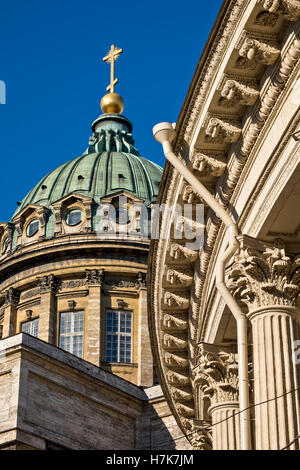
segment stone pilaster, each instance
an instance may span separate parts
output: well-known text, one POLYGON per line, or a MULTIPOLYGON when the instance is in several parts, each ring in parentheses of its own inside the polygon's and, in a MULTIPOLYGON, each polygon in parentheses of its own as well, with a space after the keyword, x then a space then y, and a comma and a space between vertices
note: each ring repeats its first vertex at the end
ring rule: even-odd
MULTIPOLYGON (((299 328, 300 311, 297 304, 299 295, 300 267, 300 256, 293 257, 287 256, 283 247, 278 244, 274 247, 248 248, 243 247, 235 259, 230 276, 230 285, 236 296, 248 309, 248 316, 252 325, 254 390, 256 449, 280 449, 285 447, 300 434, 299 414, 300 410, 300 396, 298 388, 300 384, 299 369, 294 357, 294 351, 295 341, 300 341, 299 328)), ((288 448, 299 449, 299 439, 288 448)))
POLYGON ((201 343, 199 346, 197 366, 193 371, 194 385, 198 399, 196 407, 206 407, 206 410, 197 410, 199 416, 203 417, 207 412, 211 417, 212 445, 213 450, 235 450, 240 448, 239 415, 238 378, 238 370, 237 355, 232 353, 223 352, 217 346, 201 343))
POLYGON ((88 308, 86 320, 86 326, 85 330, 86 334, 86 355, 85 359, 90 362, 98 366, 100 365, 100 351, 101 329, 101 303, 102 287, 104 280, 104 269, 99 270, 86 270, 86 281, 89 289, 88 308))
POLYGON ((56 337, 57 321, 56 317, 57 313, 56 302, 56 293, 58 285, 58 281, 56 277, 53 274, 39 278, 40 298, 41 303, 40 304, 39 330, 38 334, 38 338, 51 344, 56 344, 56 337))
POLYGON ((4 316, 2 332, 2 339, 12 335, 16 333, 16 328, 17 306, 19 301, 20 295, 19 290, 12 288, 10 288, 2 294, 2 298, 4 301, 3 306, 4 316))
POLYGON ((149 337, 148 322, 147 303, 146 275, 139 272, 137 281, 139 286, 139 325, 138 329, 139 333, 138 346, 138 362, 139 366, 138 373, 138 386, 143 386, 145 387, 153 385, 153 360, 149 337))

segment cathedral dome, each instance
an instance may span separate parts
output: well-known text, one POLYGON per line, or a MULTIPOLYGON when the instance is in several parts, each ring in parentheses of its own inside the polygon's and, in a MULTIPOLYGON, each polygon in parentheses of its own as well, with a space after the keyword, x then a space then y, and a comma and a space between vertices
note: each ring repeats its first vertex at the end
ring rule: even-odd
POLYGON ((93 198, 96 203, 100 203, 103 197, 119 192, 123 190, 144 201, 147 206, 157 198, 162 169, 154 163, 142 157, 134 146, 134 141, 131 134, 132 128, 131 122, 123 116, 114 114, 105 114, 98 117, 92 125, 93 134, 90 138, 88 149, 80 156, 60 166, 42 178, 20 203, 14 217, 29 204, 39 205, 50 208, 52 203, 72 193, 78 193, 93 198))

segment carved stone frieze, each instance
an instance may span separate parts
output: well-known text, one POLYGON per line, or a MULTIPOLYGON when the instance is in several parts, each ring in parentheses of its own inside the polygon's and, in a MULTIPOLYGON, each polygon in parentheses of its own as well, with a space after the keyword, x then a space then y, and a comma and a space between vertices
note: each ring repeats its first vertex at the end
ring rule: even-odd
POLYGON ((296 21, 300 16, 300 4, 299 0, 258 0, 258 3, 261 3, 265 9, 272 13, 278 13, 284 15, 288 20, 292 21, 296 21))
POLYGON ((278 58, 280 54, 280 49, 279 44, 273 41, 269 41, 261 40, 256 39, 247 37, 244 41, 239 51, 239 56, 246 58, 250 61, 259 62, 265 65, 271 65, 275 63, 278 58))
POLYGON ((163 337, 163 345, 164 349, 169 350, 183 350, 187 349, 187 335, 185 334, 173 334, 165 333, 163 337))
POLYGON ((190 384, 190 377, 188 373, 186 372, 182 372, 180 373, 172 370, 168 370, 166 375, 167 377, 167 381, 171 384, 175 386, 186 386, 190 384))
POLYGON ((262 26, 272 27, 276 26, 279 16, 275 13, 274 13, 267 11, 262 11, 257 15, 255 20, 255 24, 262 26))
POLYGON ((198 252, 195 251, 185 247, 184 246, 177 243, 171 243, 170 246, 169 253, 172 258, 178 261, 184 260, 184 259, 190 262, 195 262, 198 257, 198 252))
POLYGON ((60 288, 61 290, 65 290, 82 287, 86 285, 86 279, 73 279, 75 280, 62 281, 60 284, 60 288))
POLYGON ((164 360, 165 364, 169 367, 181 369, 184 369, 188 367, 188 359, 187 352, 179 352, 173 353, 175 352, 169 353, 171 352, 165 352, 164 356, 164 360))
POLYGON ((227 121, 221 119, 212 117, 209 122, 207 127, 205 131, 206 137, 206 141, 212 143, 216 143, 220 144, 227 143, 233 143, 237 141, 241 134, 241 129, 231 122, 227 121))
POLYGON ((176 403, 176 409, 179 415, 183 417, 190 418, 194 417, 195 413, 193 401, 190 406, 186 405, 188 404, 176 403))
POLYGON ((188 329, 188 323, 187 319, 186 314, 164 314, 163 319, 163 328, 167 330, 179 330, 184 331, 188 329))
POLYGON ((180 388, 172 387, 170 388, 171 394, 172 396, 175 401, 182 402, 190 402, 194 399, 193 398, 192 392, 190 387, 180 388))
POLYGON ((252 248, 247 248, 241 249, 239 253, 235 258, 229 277, 228 286, 239 301, 247 305, 250 310, 271 305, 296 306, 300 291, 300 255, 293 257, 287 256, 284 248, 279 246, 271 248, 266 247, 264 251, 259 251, 252 248))
POLYGON ((234 106, 238 105, 251 106, 258 100, 259 92, 258 88, 255 83, 250 86, 242 83, 232 79, 226 80, 226 82, 221 92, 222 97, 219 101, 219 105, 228 107, 229 106, 234 106))
POLYGON ((199 172, 201 176, 211 176, 218 177, 222 175, 225 171, 227 165, 226 158, 222 155, 217 158, 207 154, 196 151, 194 151, 192 158, 193 169, 199 172))
POLYGON ((165 307, 180 309, 188 309, 189 305, 190 299, 189 295, 185 294, 176 294, 165 290, 163 298, 163 303, 165 307))
POLYGON ((40 288, 38 287, 31 289, 26 291, 21 294, 21 301, 24 301, 36 296, 39 296, 40 292, 40 288))
POLYGON ((166 271, 166 279, 169 284, 176 286, 182 286, 187 287, 191 286, 191 285, 193 281, 193 275, 192 271, 188 270, 183 270, 179 271, 175 269, 171 268, 167 268, 166 271))

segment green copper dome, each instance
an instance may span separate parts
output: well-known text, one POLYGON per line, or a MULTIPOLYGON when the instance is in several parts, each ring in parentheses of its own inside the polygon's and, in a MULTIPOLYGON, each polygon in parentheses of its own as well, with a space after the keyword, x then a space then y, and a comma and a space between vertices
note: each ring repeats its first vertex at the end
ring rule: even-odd
POLYGON ((106 114, 100 116, 92 125, 93 134, 89 141, 89 147, 82 155, 58 167, 43 178, 28 194, 20 204, 14 216, 29 204, 41 205, 50 208, 52 203, 74 192, 93 198, 96 203, 100 203, 102 197, 124 190, 141 199, 148 205, 156 199, 162 173, 162 169, 154 163, 140 156, 138 151, 134 146, 134 141, 131 134, 132 125, 128 119, 123 116, 112 114, 106 114))

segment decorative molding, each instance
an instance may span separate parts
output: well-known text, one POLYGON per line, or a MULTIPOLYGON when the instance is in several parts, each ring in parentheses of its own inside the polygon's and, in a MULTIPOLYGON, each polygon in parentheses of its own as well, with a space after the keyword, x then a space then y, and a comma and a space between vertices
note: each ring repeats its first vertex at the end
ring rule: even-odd
POLYGON ((209 122, 207 127, 205 131, 206 137, 206 141, 212 143, 216 143, 220 144, 227 143, 232 143, 236 142, 239 138, 241 134, 241 128, 234 124, 230 121, 212 117, 209 122))
POLYGON ((244 41, 239 51, 239 56, 246 58, 250 61, 260 62, 265 65, 271 65, 275 63, 278 58, 280 54, 280 47, 278 43, 271 41, 265 41, 260 39, 256 39, 247 37, 244 41))
POLYGON ((228 79, 225 84, 221 92, 222 97, 219 101, 219 105, 228 107, 229 106, 234 106, 238 105, 247 106, 252 106, 257 100, 259 96, 259 91, 257 85, 253 83, 252 86, 247 85, 232 79, 228 79))
POLYGON ((205 398, 209 399, 211 406, 221 405, 226 402, 238 402, 239 398, 238 389, 238 365, 237 354, 224 352, 214 345, 209 345, 201 342, 198 347, 197 364, 193 372, 193 379, 194 387, 199 387, 202 393, 202 399, 198 406, 201 406, 205 398))
POLYGON ((187 318, 186 314, 172 314, 174 315, 168 314, 164 314, 163 319, 163 328, 167 330, 181 330, 185 331, 188 329, 188 325, 187 318))
POLYGON ((258 0, 258 3, 262 4, 265 9, 272 13, 278 13, 284 15, 288 20, 292 21, 296 21, 300 16, 300 5, 299 0, 258 0))
POLYGON ((20 298, 20 291, 12 287, 5 291, 1 294, 1 298, 3 302, 3 307, 6 307, 11 305, 14 306, 18 305, 20 298))
POLYGON ((99 269, 101 270, 95 269, 91 270, 87 269, 86 272, 86 282, 89 287, 98 286, 102 287, 104 282, 104 269, 99 269))
POLYGON ((163 297, 163 303, 165 307, 180 309, 188 309, 190 300, 190 296, 183 293, 180 295, 171 292, 165 291, 163 297))
POLYGON ((275 13, 274 13, 267 11, 262 11, 256 16, 255 23, 256 25, 272 27, 272 28, 276 26, 279 16, 275 13))
POLYGON ((171 268, 167 268, 166 271, 166 279, 169 284, 176 286, 182 286, 187 287, 191 286, 191 285, 193 281, 193 275, 192 271, 189 270, 179 271, 175 269, 171 268))
POLYGON ((230 272, 228 286, 238 300, 247 305, 249 310, 254 310, 261 307, 275 305, 289 306, 296 307, 300 291, 300 255, 293 257, 286 256, 285 250, 279 242, 277 245, 272 248, 266 247, 264 251, 259 251, 252 248, 242 248, 239 254, 235 256, 233 265, 230 272))
POLYGON ((58 289, 59 285, 59 281, 58 281, 57 277, 52 274, 46 276, 38 277, 38 284, 40 292, 40 294, 47 292, 49 292, 56 293, 58 289))
POLYGON ((192 263, 195 262, 198 257, 198 252, 194 251, 183 246, 177 243, 171 243, 170 246, 169 253, 172 258, 178 261, 184 259, 192 263))
POLYGON ((199 172, 200 176, 211 176, 218 177, 222 175, 225 171, 227 165, 226 158, 223 154, 218 156, 219 158, 203 153, 196 151, 194 151, 192 155, 192 161, 193 169, 199 172))

